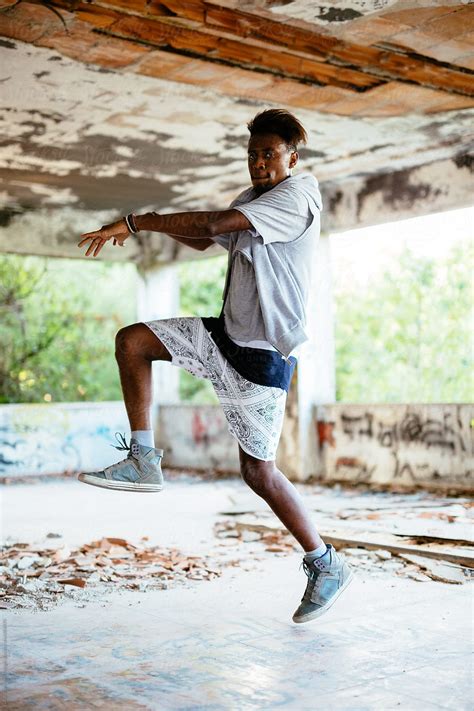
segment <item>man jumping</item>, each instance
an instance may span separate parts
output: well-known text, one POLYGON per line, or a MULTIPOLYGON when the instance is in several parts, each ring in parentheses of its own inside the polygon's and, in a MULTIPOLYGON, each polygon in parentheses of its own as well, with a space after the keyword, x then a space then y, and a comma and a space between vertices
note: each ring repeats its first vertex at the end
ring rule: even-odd
POLYGON ((108 239, 121 246, 129 236, 141 230, 162 232, 181 243, 203 252, 216 242, 228 250, 228 265, 220 317, 178 317, 136 323, 120 329, 116 336, 116 356, 131 433, 129 446, 123 437, 120 449, 128 452, 127 458, 98 472, 79 474, 79 481, 97 486, 125 491, 159 492, 163 486, 161 463, 163 450, 155 448, 150 412, 152 401, 152 360, 168 361, 200 378, 210 379, 226 417, 229 430, 238 443, 242 479, 266 502, 304 550, 303 567, 308 579, 304 595, 292 621, 307 622, 326 612, 354 577, 345 559, 321 539, 297 490, 274 464, 281 432, 288 390, 297 360, 295 353, 307 337, 305 330, 307 299, 310 287, 312 256, 319 237, 322 203, 317 180, 308 171, 292 176, 292 171, 298 160, 297 145, 308 142, 306 131, 297 118, 284 109, 271 109, 259 113, 249 122, 248 165, 252 186, 240 193, 225 211, 131 215, 83 236, 78 246, 89 244, 85 256, 97 256, 108 239))

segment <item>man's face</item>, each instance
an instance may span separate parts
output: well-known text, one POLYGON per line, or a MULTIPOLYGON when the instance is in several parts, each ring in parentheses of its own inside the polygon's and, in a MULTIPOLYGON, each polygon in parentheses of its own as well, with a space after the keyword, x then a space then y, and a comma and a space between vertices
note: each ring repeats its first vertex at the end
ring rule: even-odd
POLYGON ((287 146, 283 139, 275 134, 251 135, 248 145, 248 167, 253 187, 258 193, 262 193, 272 188, 291 174, 290 169, 297 163, 298 153, 287 146))

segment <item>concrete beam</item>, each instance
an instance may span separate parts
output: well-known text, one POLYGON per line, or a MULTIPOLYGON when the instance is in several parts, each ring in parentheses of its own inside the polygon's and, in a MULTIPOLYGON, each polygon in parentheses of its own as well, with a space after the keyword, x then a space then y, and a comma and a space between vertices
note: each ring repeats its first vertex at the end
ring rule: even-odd
POLYGON ((360 175, 345 181, 326 181, 322 187, 324 209, 322 215, 322 228, 327 232, 337 232, 460 208, 472 206, 474 191, 474 158, 471 152, 463 152, 449 159, 434 161, 430 163, 392 171, 360 175))
MULTIPOLYGON (((450 158, 388 172, 362 174, 343 181, 326 181, 321 183, 323 198, 322 228, 325 233, 337 232, 470 206, 474 192, 474 161, 472 153, 464 152, 450 158)), ((66 207, 62 208, 47 208, 16 214, 0 213, 0 241, 0 252, 56 257, 83 258, 85 250, 77 247, 80 235, 121 217, 115 210, 89 211, 66 207)), ((124 248, 107 245, 102 251, 100 258, 115 261, 133 261, 147 269, 158 263, 189 260, 218 255, 223 251, 217 245, 204 252, 192 250, 159 233, 142 233, 126 241, 124 248)), ((152 205, 140 212, 154 209, 152 205)), ((188 209, 183 205, 178 211, 188 209)), ((161 211, 169 212, 170 208, 161 211)))

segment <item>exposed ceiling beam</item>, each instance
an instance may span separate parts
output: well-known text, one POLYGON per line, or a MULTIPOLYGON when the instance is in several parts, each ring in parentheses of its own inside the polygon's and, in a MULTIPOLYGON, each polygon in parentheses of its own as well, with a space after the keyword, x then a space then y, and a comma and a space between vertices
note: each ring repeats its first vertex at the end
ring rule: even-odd
MULTIPOLYGON (((64 9, 91 25, 92 32, 125 39, 207 60, 272 73, 305 82, 349 88, 361 92, 392 80, 466 96, 474 96, 474 71, 388 45, 382 47, 358 45, 280 21, 201 0, 163 0, 159 2, 125 2, 120 0, 89 3, 64 0, 47 2, 49 9, 64 9)), ((45 2, 36 3, 45 6, 45 2)))

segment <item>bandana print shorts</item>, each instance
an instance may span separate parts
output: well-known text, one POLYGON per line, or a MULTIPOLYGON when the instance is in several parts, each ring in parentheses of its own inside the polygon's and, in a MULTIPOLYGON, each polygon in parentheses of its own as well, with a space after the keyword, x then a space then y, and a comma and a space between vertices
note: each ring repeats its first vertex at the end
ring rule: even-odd
POLYGON ((166 347, 172 357, 171 364, 186 370, 196 377, 210 380, 224 412, 230 433, 235 437, 244 451, 258 459, 269 461, 274 460, 282 429, 287 393, 284 389, 252 383, 241 376, 223 356, 199 317, 177 317, 144 322, 166 347))

